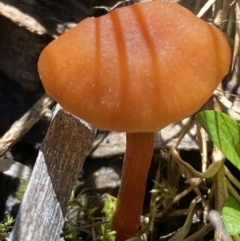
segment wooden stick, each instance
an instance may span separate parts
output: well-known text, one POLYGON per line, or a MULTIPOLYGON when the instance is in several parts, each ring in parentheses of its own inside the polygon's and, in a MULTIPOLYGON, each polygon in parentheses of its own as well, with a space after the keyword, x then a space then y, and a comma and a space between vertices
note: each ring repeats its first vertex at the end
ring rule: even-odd
POLYGON ((71 191, 76 182, 80 170, 86 157, 90 151, 95 136, 96 130, 90 126, 66 112, 58 106, 55 116, 51 123, 35 164, 32 175, 23 199, 13 230, 10 236, 10 241, 50 241, 60 240, 60 236, 64 221, 64 217, 66 213, 67 206, 71 191))

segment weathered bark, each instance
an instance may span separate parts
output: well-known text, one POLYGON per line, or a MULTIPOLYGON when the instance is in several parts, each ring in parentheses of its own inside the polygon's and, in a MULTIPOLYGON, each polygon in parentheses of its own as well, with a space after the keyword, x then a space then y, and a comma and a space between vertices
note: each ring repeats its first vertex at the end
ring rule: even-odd
POLYGON ((60 108, 55 115, 51 123, 43 144, 42 148, 38 155, 30 181, 25 194, 12 232, 10 236, 11 241, 50 241, 60 240, 60 235, 64 222, 64 218, 71 191, 77 179, 79 172, 86 157, 90 151, 95 135, 95 129, 89 126, 60 108))

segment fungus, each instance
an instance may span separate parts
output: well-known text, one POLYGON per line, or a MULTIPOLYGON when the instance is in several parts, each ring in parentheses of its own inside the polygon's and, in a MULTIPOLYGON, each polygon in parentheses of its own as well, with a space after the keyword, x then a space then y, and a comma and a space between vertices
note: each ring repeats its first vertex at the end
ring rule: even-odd
POLYGON ((188 10, 176 3, 161 1, 139 3, 117 9, 99 18, 87 18, 70 30, 48 45, 41 54, 38 65, 39 73, 46 92, 62 105, 64 109, 85 120, 98 128, 113 131, 122 131, 127 132, 127 141, 122 174, 122 181, 117 201, 116 212, 113 217, 111 228, 117 232, 116 240, 122 241, 136 234, 139 229, 145 191, 146 181, 153 151, 154 139, 154 133, 171 123, 176 122, 196 112, 208 99, 221 80, 228 72, 230 61, 230 49, 227 39, 220 30, 198 18, 188 10))

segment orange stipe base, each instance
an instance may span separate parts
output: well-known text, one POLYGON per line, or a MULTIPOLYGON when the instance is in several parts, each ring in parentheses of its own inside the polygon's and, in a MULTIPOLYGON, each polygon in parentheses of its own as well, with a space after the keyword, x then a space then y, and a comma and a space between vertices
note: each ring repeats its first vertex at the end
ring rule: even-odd
POLYGON ((134 236, 138 231, 140 227, 140 217, 142 213, 145 194, 146 182, 150 166, 153 153, 154 141, 154 133, 127 133, 127 141, 126 152, 124 158, 122 174, 121 181, 121 185, 118 196, 117 202, 116 211, 113 217, 112 222, 111 229, 117 231, 116 238, 117 241, 124 241, 129 238, 134 236))

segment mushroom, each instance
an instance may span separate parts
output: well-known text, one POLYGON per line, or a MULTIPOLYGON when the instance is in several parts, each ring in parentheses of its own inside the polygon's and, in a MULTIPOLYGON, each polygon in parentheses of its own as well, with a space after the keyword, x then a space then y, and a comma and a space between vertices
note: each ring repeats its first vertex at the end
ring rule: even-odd
POLYGON ((116 240, 122 241, 136 234, 139 229, 145 191, 145 186, 154 146, 154 133, 171 123, 176 122, 196 112, 208 99, 221 80, 228 72, 230 61, 230 48, 226 37, 220 30, 198 18, 188 10, 176 3, 161 1, 139 3, 117 9, 99 18, 88 18, 49 44, 42 52, 38 64, 39 74, 46 92, 62 105, 64 109, 89 122, 98 128, 114 131, 127 132, 127 141, 122 174, 121 185, 117 200, 116 212, 113 217, 112 224, 112 229, 117 231, 116 240))

